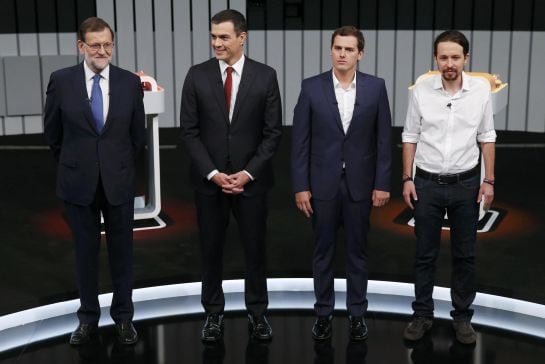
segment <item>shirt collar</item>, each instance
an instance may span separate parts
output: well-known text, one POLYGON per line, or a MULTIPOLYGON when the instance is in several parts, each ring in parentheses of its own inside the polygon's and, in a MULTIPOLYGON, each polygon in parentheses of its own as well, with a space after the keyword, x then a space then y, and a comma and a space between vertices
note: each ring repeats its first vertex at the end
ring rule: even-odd
MULTIPOLYGON (((462 89, 460 90, 466 91, 470 91, 471 88, 470 83, 470 79, 467 74, 463 71, 462 72, 462 89)), ((433 84, 433 88, 439 90, 443 89, 442 78, 440 73, 435 79, 433 84)))
MULTIPOLYGON (((334 88, 342 88, 342 87, 339 80, 337 79, 333 70, 332 69, 332 73, 334 88)), ((356 87, 356 76, 357 72, 355 72, 354 75, 354 77, 350 84, 349 88, 351 89, 355 89, 356 87)))
MULTIPOLYGON (((84 66, 85 76, 86 81, 91 80, 95 75, 95 73, 90 69, 85 61, 83 63, 84 66)), ((109 65, 110 67, 109 63, 100 73, 101 76, 106 80, 110 79, 109 78, 109 65)))
MULTIPOLYGON (((244 65, 245 57, 244 53, 243 53, 240 59, 235 63, 231 66, 238 75, 242 74, 243 67, 244 65)), ((223 60, 219 60, 220 70, 222 75, 223 75, 229 65, 224 61, 223 60)))

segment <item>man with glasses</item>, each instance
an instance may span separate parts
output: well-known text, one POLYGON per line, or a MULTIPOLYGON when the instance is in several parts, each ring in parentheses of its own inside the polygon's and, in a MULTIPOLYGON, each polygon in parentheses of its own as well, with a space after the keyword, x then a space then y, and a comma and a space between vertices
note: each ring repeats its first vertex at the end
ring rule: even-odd
POLYGON ((119 340, 123 344, 134 344, 137 340, 137 333, 132 323, 133 315, 132 289, 133 242, 132 232, 134 208, 135 157, 145 143, 145 119, 142 88, 138 76, 110 64, 114 45, 114 34, 110 26, 100 18, 93 17, 85 20, 79 27, 77 46, 84 60, 81 64, 52 72, 48 86, 44 117, 44 134, 58 164, 56 193, 64 202, 67 219, 75 241, 76 276, 81 305, 77 312, 79 324, 69 340, 71 345, 82 345, 97 334, 100 309, 98 298, 98 265, 101 236, 101 212, 104 221, 113 291, 110 313, 116 325, 119 340))

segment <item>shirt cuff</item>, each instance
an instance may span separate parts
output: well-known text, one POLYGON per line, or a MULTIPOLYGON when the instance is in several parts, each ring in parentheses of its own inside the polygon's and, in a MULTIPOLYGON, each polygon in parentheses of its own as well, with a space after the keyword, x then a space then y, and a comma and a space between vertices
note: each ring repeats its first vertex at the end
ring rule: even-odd
POLYGON ((250 179, 252 182, 254 179, 254 178, 248 171, 244 170, 243 171, 250 179))
POLYGON ((483 143, 494 143, 496 140, 496 134, 495 130, 493 130, 477 135, 477 141, 483 143))
POLYGON ((402 142, 405 143, 418 143, 419 139, 419 134, 415 134, 406 132, 403 132, 402 135, 402 142))
POLYGON ((216 169, 212 171, 207 175, 206 179, 207 177, 207 180, 211 180, 215 175, 219 173, 220 172, 216 169))

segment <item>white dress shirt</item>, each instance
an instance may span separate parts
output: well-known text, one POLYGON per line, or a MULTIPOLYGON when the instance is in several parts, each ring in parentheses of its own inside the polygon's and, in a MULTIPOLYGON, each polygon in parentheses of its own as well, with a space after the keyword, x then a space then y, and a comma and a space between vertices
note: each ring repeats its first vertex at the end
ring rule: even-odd
POLYGON ((346 134, 351 122, 356 98, 356 73, 354 73, 354 77, 347 89, 343 88, 341 84, 336 77, 332 70, 333 81, 335 94, 339 111, 340 117, 342 122, 344 133, 346 134))
MULTIPOLYGON (((100 72, 101 78, 99 84, 102 92, 103 100, 103 116, 104 124, 105 126, 109 108, 109 64, 100 72)), ((88 99, 91 99, 92 88, 93 82, 93 78, 95 74, 88 66, 84 60, 84 67, 86 84, 88 99)))
POLYGON ((413 143, 417 144, 414 162, 416 166, 428 172, 446 174, 460 173, 469 170, 478 164, 480 153, 477 142, 495 142, 496 136, 494 125, 489 83, 479 77, 473 77, 462 72, 462 88, 454 95, 450 95, 443 87, 441 75, 430 76, 415 85, 410 99, 402 137, 402 143, 413 143))
MULTIPOLYGON (((229 111, 229 121, 233 120, 232 119, 234 107, 236 100, 237 95, 243 69, 245 58, 244 54, 242 54, 241 58, 235 63, 231 67, 233 68, 232 77, 232 84, 231 97, 229 111)), ((227 71, 226 71, 229 66, 225 61, 219 59, 219 64, 222 77, 223 84, 225 84, 226 79, 227 75, 227 71)))

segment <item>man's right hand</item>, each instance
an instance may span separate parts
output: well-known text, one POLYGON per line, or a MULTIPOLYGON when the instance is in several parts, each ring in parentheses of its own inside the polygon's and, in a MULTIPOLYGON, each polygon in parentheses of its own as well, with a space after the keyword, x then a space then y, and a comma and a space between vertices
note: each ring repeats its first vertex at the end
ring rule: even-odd
POLYGON ((303 191, 295 193, 295 202, 297 206, 298 209, 304 213, 307 218, 311 216, 313 213, 310 200, 311 199, 311 195, 310 191, 303 191))
POLYGON ((414 181, 410 180, 403 183, 403 197, 405 202, 410 208, 414 210, 414 207, 412 201, 416 201, 418 200, 417 196, 414 181))

